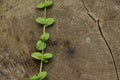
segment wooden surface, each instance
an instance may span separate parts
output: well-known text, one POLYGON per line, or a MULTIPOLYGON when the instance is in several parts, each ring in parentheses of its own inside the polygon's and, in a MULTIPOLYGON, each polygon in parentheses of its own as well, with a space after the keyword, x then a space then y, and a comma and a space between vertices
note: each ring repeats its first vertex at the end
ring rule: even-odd
MULTIPOLYGON (((62 0, 53 0, 54 4, 52 8, 48 9, 48 17, 53 17, 56 19, 56 23, 51 27, 47 28, 47 32, 51 33, 51 37, 48 42, 48 46, 46 51, 54 53, 54 58, 47 64, 44 65, 44 70, 48 71, 48 76, 46 80, 118 80, 116 76, 115 66, 112 58, 111 53, 113 54, 119 77, 120 77, 120 1, 118 0, 62 0)), ((43 0, 0 0, 0 80, 28 80, 29 76, 37 74, 39 71, 39 62, 31 58, 31 53, 35 51, 35 44, 39 37, 42 32, 42 27, 35 22, 35 18, 39 16, 43 16, 43 11, 38 11, 40 10, 35 9, 35 5, 43 0)))

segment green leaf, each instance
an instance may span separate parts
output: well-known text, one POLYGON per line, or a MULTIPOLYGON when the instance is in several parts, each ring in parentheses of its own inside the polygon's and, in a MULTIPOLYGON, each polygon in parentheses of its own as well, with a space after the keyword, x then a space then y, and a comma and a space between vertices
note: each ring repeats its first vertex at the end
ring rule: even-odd
POLYGON ((39 80, 40 79, 39 76, 33 76, 28 79, 30 80, 39 80))
POLYGON ((44 50, 46 47, 46 43, 44 41, 40 40, 36 43, 36 49, 42 51, 40 50, 44 50))
POLYGON ((38 74, 38 75, 40 79, 41 80, 45 79, 47 75, 47 72, 45 71, 41 72, 38 74))
POLYGON ((47 23, 46 24, 46 19, 44 18, 38 17, 37 19, 36 17, 36 22, 40 24, 46 25, 47 23))
POLYGON ((49 0, 43 3, 40 3, 36 5, 36 8, 42 9, 43 8, 51 6, 53 3, 53 1, 49 0))
POLYGON ((55 22, 54 18, 45 18, 47 19, 39 17, 37 19, 36 17, 36 22, 40 24, 47 26, 46 27, 53 24, 55 22))
POLYGON ((42 54, 39 52, 34 52, 33 54, 32 52, 32 56, 31 54, 32 58, 38 59, 36 60, 41 60, 42 54))
POLYGON ((46 25, 46 27, 53 24, 55 22, 54 18, 47 18, 46 21, 45 27, 46 25))
POLYGON ((44 8, 46 7, 46 4, 44 3, 40 3, 36 5, 36 8, 41 8, 39 9, 44 8))
POLYGON ((48 62, 47 58, 45 61, 44 59, 44 63, 48 63, 48 62))
POLYGON ((47 60, 53 57, 54 56, 50 53, 46 53, 42 55, 41 61, 45 62, 46 63, 49 61, 47 60))
POLYGON ((46 1, 45 4, 46 7, 51 6, 53 3, 53 1, 49 0, 50 1, 46 1))
POLYGON ((49 33, 43 33, 41 36, 41 40, 46 41, 49 39, 49 33))
POLYGON ((53 57, 54 56, 50 53, 45 53, 43 56, 43 58, 48 59, 53 57))

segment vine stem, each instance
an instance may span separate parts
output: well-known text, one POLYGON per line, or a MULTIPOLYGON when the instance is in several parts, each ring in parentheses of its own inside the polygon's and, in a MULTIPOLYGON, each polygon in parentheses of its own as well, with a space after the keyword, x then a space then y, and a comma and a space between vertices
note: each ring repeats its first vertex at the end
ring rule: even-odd
MULTIPOLYGON (((45 6, 44 11, 44 18, 46 19, 47 14, 47 10, 45 6)), ((40 66, 40 72, 42 72, 43 62, 44 61, 41 61, 40 66)), ((46 26, 44 24, 43 29, 43 33, 45 33, 45 28, 46 26)), ((42 50, 42 54, 44 54, 44 50, 42 50)), ((44 1, 46 2, 47 0, 44 1)))
MULTIPOLYGON (((40 66, 40 72, 42 72, 43 62, 44 61, 41 61, 40 66)), ((44 53, 43 49, 42 51, 42 55, 44 53)))
MULTIPOLYGON (((44 11, 44 18, 46 19, 47 14, 47 10, 45 6, 44 11)), ((43 29, 43 33, 45 33, 45 28, 46 26, 44 24, 43 29)), ((46 2, 47 0, 44 1, 46 2)))

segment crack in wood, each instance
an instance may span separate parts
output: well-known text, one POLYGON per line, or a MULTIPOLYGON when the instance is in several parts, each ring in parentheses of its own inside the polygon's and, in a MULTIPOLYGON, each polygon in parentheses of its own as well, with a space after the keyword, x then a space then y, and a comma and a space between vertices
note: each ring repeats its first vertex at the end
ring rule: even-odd
POLYGON ((99 31, 102 37, 105 42, 106 45, 111 55, 113 62, 116 74, 117 80, 119 80, 119 76, 117 66, 114 56, 109 44, 104 35, 101 28, 100 24, 100 20, 97 20, 99 31))
POLYGON ((87 11, 88 16, 95 22, 98 21, 88 12, 87 11))
POLYGON ((101 21, 96 19, 89 13, 89 9, 88 9, 84 0, 82 0, 82 2, 87 12, 87 15, 96 23, 97 22, 100 34, 104 41, 109 51, 113 61, 114 66, 117 79, 118 80, 120 80, 119 77, 117 66, 114 56, 109 44, 104 35, 101 28, 100 22, 101 21))
POLYGON ((86 5, 84 0, 82 0, 82 2, 84 6, 87 11, 88 13, 89 11, 89 10, 86 5))
POLYGON ((82 0, 82 2, 84 6, 85 10, 86 8, 87 14, 94 22, 98 21, 90 14, 90 12, 86 5, 84 0, 82 0))

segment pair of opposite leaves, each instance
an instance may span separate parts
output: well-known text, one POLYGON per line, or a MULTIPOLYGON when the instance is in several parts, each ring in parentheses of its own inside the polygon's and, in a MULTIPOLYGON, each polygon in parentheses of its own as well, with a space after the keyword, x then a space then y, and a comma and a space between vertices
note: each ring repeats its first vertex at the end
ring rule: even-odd
MULTIPOLYGON (((42 24, 46 27, 53 24, 55 20, 53 19, 55 18, 46 18, 38 17, 36 20, 36 22, 42 24)), ((38 3, 36 7, 40 9, 48 7, 52 5, 54 3, 50 0, 47 1, 39 4, 38 3)))

